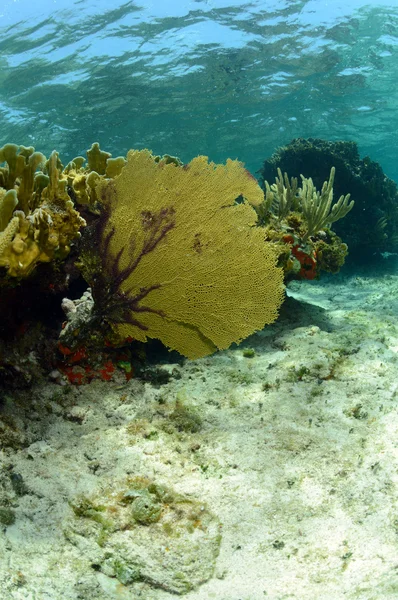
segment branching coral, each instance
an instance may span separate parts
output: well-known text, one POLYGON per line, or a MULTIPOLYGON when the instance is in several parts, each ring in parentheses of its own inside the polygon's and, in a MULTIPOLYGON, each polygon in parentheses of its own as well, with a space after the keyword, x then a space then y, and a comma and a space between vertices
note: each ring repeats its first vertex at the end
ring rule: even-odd
POLYGON ((85 225, 85 221, 74 208, 73 203, 66 191, 67 181, 61 174, 62 167, 57 153, 53 152, 48 162, 41 153, 35 152, 33 148, 19 147, 13 144, 6 144, 0 151, 0 163, 7 163, 0 170, 0 266, 5 267, 9 276, 18 277, 25 277, 31 273, 38 262, 50 262, 55 257, 63 258, 69 252, 71 241, 79 235, 79 229, 85 225), (44 171, 36 172, 40 166, 44 171))
POLYGON ((87 165, 84 157, 79 156, 70 161, 64 170, 64 174, 67 178, 68 188, 71 194, 80 205, 87 205, 92 212, 96 212, 96 205, 98 200, 96 192, 96 188, 100 180, 113 178, 119 175, 126 162, 125 158, 120 156, 115 158, 111 158, 111 154, 101 150, 98 143, 93 143, 91 147, 87 152, 87 165))
POLYGON ((293 178, 289 181, 288 175, 277 168, 278 175, 275 179, 275 183, 270 186, 267 181, 264 181, 266 192, 265 204, 261 209, 261 215, 265 215, 267 211, 271 211, 281 220, 286 218, 290 212, 296 211, 302 214, 306 231, 302 241, 347 215, 354 205, 354 201, 349 202, 351 194, 342 195, 332 207, 333 195, 333 186, 336 168, 332 167, 328 181, 325 181, 320 193, 315 187, 311 178, 306 178, 301 175, 302 187, 298 187, 297 179, 293 178))
POLYGON ((120 339, 131 337, 140 341, 158 337, 167 346, 191 358, 197 358, 228 347, 275 320, 283 297, 283 273, 276 266, 276 254, 273 245, 265 242, 263 229, 256 227, 256 214, 250 204, 259 205, 263 199, 263 194, 255 179, 236 161, 228 160, 225 166, 207 162, 207 157, 198 157, 185 166, 180 166, 173 161, 158 160, 148 151, 129 151, 127 164, 115 180, 99 182, 97 193, 105 208, 98 228, 98 238, 102 264, 99 270, 94 262, 90 265, 90 252, 84 258, 86 274, 96 303, 97 317, 110 324, 120 339), (244 197, 244 202, 235 202, 238 197, 244 197))
POLYGON ((27 215, 31 208, 30 202, 34 193, 34 185, 35 173, 39 166, 44 164, 45 159, 44 155, 39 152, 35 152, 33 147, 18 146, 14 144, 7 144, 0 149, 0 164, 6 162, 8 166, 0 168, 0 187, 6 190, 18 189, 18 208, 27 215))
POLYGON ((279 245, 279 262, 284 268, 286 278, 296 277, 312 279, 318 276, 321 269, 336 273, 342 265, 347 252, 347 247, 336 234, 329 229, 330 225, 348 214, 354 204, 350 199, 350 194, 342 195, 336 203, 332 205, 335 170, 333 166, 328 181, 324 182, 321 192, 317 191, 311 178, 302 177, 302 187, 298 187, 296 178, 289 179, 286 173, 282 174, 279 168, 275 183, 270 186, 267 181, 263 181, 267 197, 257 209, 260 225, 265 227, 267 238, 279 245))
POLYGON ((333 223, 347 215, 354 205, 354 201, 349 202, 350 198, 350 194, 340 196, 339 200, 332 207, 333 195, 333 185, 335 174, 335 168, 332 167, 328 181, 324 183, 320 192, 315 189, 312 179, 301 176, 302 180, 302 189, 300 193, 301 207, 303 215, 306 221, 307 231, 304 240, 316 233, 326 226, 333 223))
POLYGON ((273 209, 280 220, 286 217, 290 211, 297 210, 298 204, 297 192, 298 188, 297 178, 291 178, 290 182, 286 173, 282 174, 281 170, 278 167, 278 175, 275 179, 275 183, 270 186, 266 181, 264 182, 266 187, 266 201, 268 197, 268 210, 273 209))

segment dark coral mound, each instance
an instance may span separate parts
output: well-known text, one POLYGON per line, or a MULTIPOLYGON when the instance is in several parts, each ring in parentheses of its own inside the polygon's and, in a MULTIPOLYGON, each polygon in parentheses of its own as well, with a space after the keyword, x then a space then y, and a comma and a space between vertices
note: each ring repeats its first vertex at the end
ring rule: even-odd
POLYGON ((291 177, 310 176, 319 190, 328 178, 332 165, 337 169, 334 184, 334 196, 336 200, 343 194, 350 193, 355 204, 350 214, 333 225, 333 229, 348 244, 351 261, 364 262, 376 253, 391 252, 398 252, 398 188, 395 182, 387 177, 379 164, 368 157, 361 159, 355 142, 343 141, 333 142, 312 138, 307 139, 297 138, 287 145, 278 149, 264 164, 260 172, 261 178, 271 183, 275 181, 278 166, 291 177))

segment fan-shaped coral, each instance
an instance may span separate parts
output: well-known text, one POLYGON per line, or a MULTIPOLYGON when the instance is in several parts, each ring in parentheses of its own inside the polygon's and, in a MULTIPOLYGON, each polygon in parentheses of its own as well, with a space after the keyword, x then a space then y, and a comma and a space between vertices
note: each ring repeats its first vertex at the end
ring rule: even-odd
POLYGON ((148 151, 129 151, 127 164, 115 179, 98 183, 97 193, 105 208, 98 232, 102 265, 89 280, 98 312, 103 320, 107 321, 121 339, 129 337, 142 341, 157 337, 166 345, 193 359, 230 346, 275 320, 283 297, 283 273, 276 265, 276 255, 272 244, 265 242, 263 229, 255 227, 257 216, 250 204, 257 205, 263 201, 263 193, 255 180, 239 162, 230 160, 224 165, 209 163, 206 157, 197 157, 185 166, 157 159, 148 151), (238 197, 245 199, 236 203, 238 197))

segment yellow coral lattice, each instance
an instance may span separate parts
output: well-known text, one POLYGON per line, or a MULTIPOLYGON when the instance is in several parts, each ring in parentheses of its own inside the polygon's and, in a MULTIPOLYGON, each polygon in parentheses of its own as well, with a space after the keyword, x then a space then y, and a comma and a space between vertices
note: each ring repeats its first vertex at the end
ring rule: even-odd
POLYGON ((196 358, 230 346, 275 320, 283 297, 283 273, 276 265, 276 257, 272 246, 264 241, 264 229, 256 227, 256 213, 249 203, 257 205, 263 201, 263 193, 256 181, 238 161, 228 160, 225 165, 216 165, 201 155, 185 166, 156 161, 150 151, 132 151, 120 175, 113 181, 100 183, 97 192, 109 209, 109 219, 103 235, 108 241, 104 266, 115 264, 114 259, 120 253, 119 270, 129 273, 120 285, 120 291, 132 299, 135 312, 123 323, 113 325, 120 336, 145 341, 149 338, 158 338, 169 347, 190 358, 196 358), (243 196, 245 202, 235 203, 238 196, 243 196))

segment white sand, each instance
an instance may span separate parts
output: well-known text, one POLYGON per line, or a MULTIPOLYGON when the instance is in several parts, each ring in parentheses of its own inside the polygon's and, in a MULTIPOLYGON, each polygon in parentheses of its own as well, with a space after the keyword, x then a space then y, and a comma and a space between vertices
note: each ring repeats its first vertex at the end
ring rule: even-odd
POLYGON ((180 378, 158 388, 139 381, 107 383, 97 381, 65 393, 62 387, 52 383, 5 399, 5 414, 15 415, 7 433, 25 441, 23 449, 4 449, 0 454, 0 506, 7 506, 15 512, 15 524, 0 528, 0 600, 117 599, 163 600, 180 597, 144 582, 125 586, 93 565, 93 555, 65 537, 64 530, 73 515, 68 502, 79 493, 89 494, 118 483, 129 474, 146 476, 206 505, 222 525, 221 547, 212 578, 184 596, 188 600, 291 600, 342 599, 385 600, 398 598, 398 276, 333 278, 326 282, 293 284, 279 321, 246 341, 242 346, 177 368, 180 378), (190 411, 193 406, 203 419, 200 430, 190 434, 169 426, 177 397, 190 411), (26 489, 18 489, 14 474, 21 475, 26 489), (243 357, 244 348, 254 348, 255 357, 243 357))

